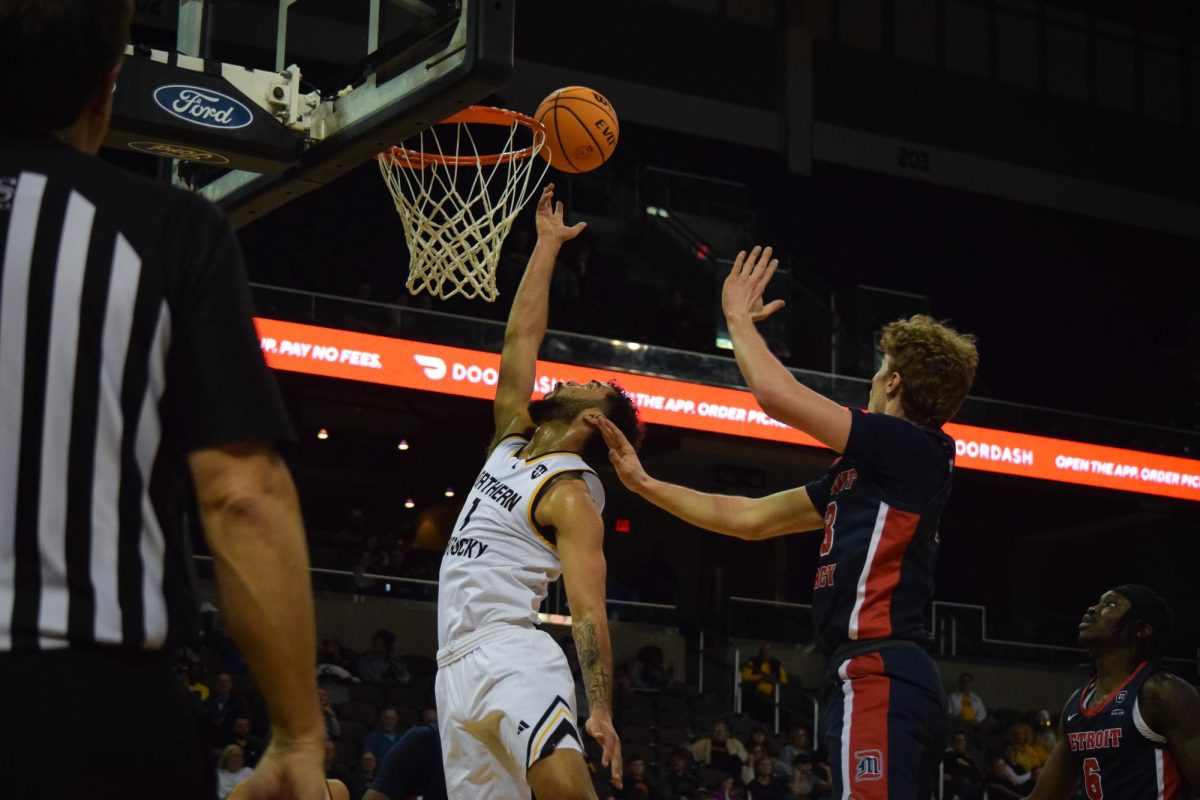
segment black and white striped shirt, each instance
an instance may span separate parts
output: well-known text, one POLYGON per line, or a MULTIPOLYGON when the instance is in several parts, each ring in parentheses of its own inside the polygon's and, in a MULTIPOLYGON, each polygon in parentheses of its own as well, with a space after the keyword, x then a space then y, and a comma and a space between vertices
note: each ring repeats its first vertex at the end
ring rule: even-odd
POLYGON ((186 629, 195 615, 188 542, 180 518, 188 496, 183 478, 186 454, 200 448, 245 441, 293 438, 277 389, 257 345, 241 254, 231 230, 216 208, 197 197, 127 173, 48 138, 0 138, 0 651, 45 649, 91 644, 157 649, 186 629))

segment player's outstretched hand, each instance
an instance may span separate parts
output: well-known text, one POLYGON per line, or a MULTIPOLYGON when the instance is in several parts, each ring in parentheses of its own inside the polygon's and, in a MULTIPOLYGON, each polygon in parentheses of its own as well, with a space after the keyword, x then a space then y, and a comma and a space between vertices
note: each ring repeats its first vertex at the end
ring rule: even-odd
POLYGON ((539 238, 548 237, 560 243, 573 239, 586 228, 587 222, 580 222, 572 226, 566 226, 564 222, 564 208, 562 202, 555 203, 553 199, 554 184, 550 183, 544 188, 537 207, 536 220, 536 228, 539 238))
POLYGON ((722 308, 728 320, 745 315, 755 322, 763 321, 786 304, 782 300, 775 300, 763 306, 763 291, 778 267, 778 259, 772 259, 773 248, 756 246, 749 255, 744 251, 740 251, 724 284, 722 294, 722 308))
POLYGON ((600 431, 609 450, 609 458, 619 478, 626 487, 636 492, 640 484, 644 483, 648 477, 633 446, 619 428, 605 417, 599 416, 593 421, 600 431))
POLYGON ((324 742, 315 742, 288 746, 272 743, 263 754, 250 778, 236 786, 229 796, 229 800, 325 800, 326 796, 324 765, 324 742))
POLYGON ((623 764, 620 740, 613 726, 611 718, 606 714, 592 712, 585 724, 585 730, 602 746, 601 765, 611 768, 611 777, 613 786, 618 789, 623 788, 623 764))

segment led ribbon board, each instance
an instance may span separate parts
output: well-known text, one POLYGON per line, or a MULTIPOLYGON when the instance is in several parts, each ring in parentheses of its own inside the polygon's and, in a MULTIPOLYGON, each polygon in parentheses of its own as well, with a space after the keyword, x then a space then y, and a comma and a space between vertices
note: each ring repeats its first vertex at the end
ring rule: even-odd
MULTIPOLYGON (((498 354, 302 324, 259 318, 254 320, 267 364, 275 369, 490 400, 494 397, 500 359, 498 354)), ((944 430, 956 439, 958 468, 1200 501, 1200 461, 1000 430, 949 423, 944 430)), ((637 401, 643 422, 823 448, 820 442, 765 415, 747 391, 538 360, 533 394, 549 392, 557 381, 617 380, 637 401)))

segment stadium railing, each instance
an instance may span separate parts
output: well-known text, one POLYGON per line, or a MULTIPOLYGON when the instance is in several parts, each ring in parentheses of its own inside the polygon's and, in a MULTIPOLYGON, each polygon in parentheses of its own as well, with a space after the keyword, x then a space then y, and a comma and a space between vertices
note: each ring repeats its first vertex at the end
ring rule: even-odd
MULTIPOLYGON (((732 669, 737 685, 743 647, 750 648, 750 642, 769 642, 789 648, 812 646, 811 605, 758 598, 733 596, 726 598, 724 632, 730 643, 726 648, 712 646, 712 633, 698 632, 696 681, 699 692, 716 683, 711 676, 732 669)), ((1078 647, 1005 638, 989 634, 987 606, 937 600, 932 603, 933 652, 947 658, 976 658, 1064 665, 1078 664, 1088 660, 1086 651, 1078 647)), ((311 566, 314 586, 335 591, 436 602, 437 580, 311 566), (365 580, 372 582, 369 586, 355 585, 365 580)), ((615 619, 678 628, 683 621, 676 605, 608 598, 609 612, 615 619)), ((570 617, 561 581, 554 583, 542 609, 543 621, 561 624, 570 617)), ((1176 652, 1162 661, 1185 677, 1200 677, 1200 646, 1193 655, 1176 652)), ((205 577, 212 577, 208 567, 213 559, 207 555, 193 556, 205 577)))

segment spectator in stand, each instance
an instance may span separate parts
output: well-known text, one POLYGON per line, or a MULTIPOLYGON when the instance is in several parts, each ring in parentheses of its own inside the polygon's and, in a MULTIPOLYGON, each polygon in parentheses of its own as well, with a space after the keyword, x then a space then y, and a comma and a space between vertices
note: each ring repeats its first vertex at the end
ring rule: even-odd
POLYGON ((354 592, 353 599, 355 603, 365 602, 365 593, 375 585, 375 579, 368 575, 374 571, 373 559, 371 553, 364 551, 353 565, 351 580, 354 592))
POLYGON ((341 735, 341 727, 340 722, 335 711, 330 703, 328 691, 324 688, 318 688, 318 698, 325 726, 327 739, 334 739, 341 735))
POLYGON ((401 734, 397 729, 398 725, 398 714, 396 708, 388 706, 381 711, 379 728, 368 735, 364 745, 364 749, 373 753, 380 763, 391 748, 399 739, 401 734))
POLYGON ((948 800, 975 800, 978 796, 984 777, 978 762, 968 752, 968 738, 966 733, 959 731, 952 734, 951 743, 943 758, 943 773, 944 797, 948 800))
POLYGON ((789 788, 786 783, 774 775, 775 768, 773 759, 764 753, 755 761, 754 775, 753 779, 745 784, 747 800, 785 800, 789 788))
POLYGON ((1028 724, 1019 722, 1010 726, 1008 732, 1008 743, 1013 747, 1012 761, 1027 773, 1031 773, 1045 763, 1049 756, 1049 751, 1034 742, 1032 729, 1028 724))
POLYGON ((248 707, 244 698, 234 691, 233 681, 229 673, 221 673, 218 677, 215 688, 205 705, 209 728, 216 742, 228 741, 232 733, 234 720, 240 717, 249 717, 248 707))
POLYGON ((250 719, 244 716, 239 716, 234 720, 230 737, 228 743, 237 745, 242 751, 244 764, 252 769, 256 766, 265 748, 265 744, 261 738, 250 734, 251 724, 250 719))
POLYGON ((948 694, 948 710, 953 722, 964 724, 970 728, 983 722, 987 717, 987 710, 981 697, 971 689, 974 678, 971 673, 965 672, 959 675, 957 691, 948 694))
POLYGON ((335 743, 326 739, 324 747, 324 772, 326 780, 338 780, 348 786, 351 779, 344 769, 337 763, 336 758, 337 755, 335 743))
POLYGON ((378 760, 373 752, 365 750, 359 759, 358 768, 347 782, 352 800, 358 800, 363 797, 366 792, 376 779, 378 760))
POLYGON ((660 794, 658 785, 649 774, 644 756, 637 753, 633 753, 626 757, 624 763, 623 788, 617 789, 609 783, 605 791, 600 796, 606 800, 659 800, 660 794))
POLYGON ((761 742, 756 744, 752 743, 747 744, 748 757, 742 766, 738 776, 740 784, 746 784, 753 780, 756 774, 756 767, 759 760, 767 755, 765 748, 761 742))
POLYGON ((321 644, 318 654, 318 664, 338 667, 349 675, 355 675, 356 654, 345 647, 341 641, 336 639, 324 639, 321 644))
POLYGON ((671 681, 674 669, 664 666, 664 655, 662 649, 654 645, 645 645, 639 651, 636 657, 629 662, 628 667, 629 688, 635 691, 658 692, 665 690, 671 681))
POLYGON ((244 764, 244 756, 241 748, 234 744, 229 744, 221 751, 217 769, 217 800, 225 800, 235 786, 253 776, 253 770, 244 764))
MULTIPOLYGON (((989 800, 1016 798, 1025 797, 1019 786, 1023 785, 1016 782, 1017 777, 1005 758, 998 756, 992 759, 991 766, 983 788, 989 800)), ((1028 774, 1024 778, 1028 782, 1028 774)))
POLYGON ((677 748, 669 754, 666 768, 663 773, 661 783, 664 797, 670 800, 693 800, 699 791, 699 784, 690 767, 690 760, 687 751, 681 748, 677 748))
POLYGON ((1058 742, 1057 732, 1050 712, 1044 709, 1039 711, 1035 717, 1034 744, 1048 753, 1052 753, 1058 742))
POLYGON ((357 658, 353 652, 343 647, 339 640, 323 640, 318 654, 317 674, 320 687, 326 690, 328 700, 331 705, 337 705, 351 700, 347 684, 361 682, 353 672, 357 658))
POLYGON ((818 790, 819 782, 815 774, 812 756, 808 753, 801 752, 795 755, 790 765, 789 796, 798 800, 808 800, 816 796, 818 790))
POLYGON ((797 756, 802 755, 810 756, 809 765, 813 764, 811 758, 812 752, 808 733, 805 728, 798 726, 793 726, 789 732, 789 742, 781 748, 778 759, 780 764, 783 765, 782 772, 790 778, 792 771, 792 766, 797 756))
POLYGON ((823 798, 828 796, 832 793, 833 777, 827 753, 820 749, 814 749, 812 756, 812 773, 814 777, 815 785, 813 792, 814 797, 823 798))
POLYGON ((764 643, 756 656, 743 664, 741 670, 741 679, 743 703, 748 714, 757 722, 768 723, 773 722, 776 685, 785 686, 788 682, 786 671, 780 661, 772 657, 769 646, 764 643))
POLYGON ((706 797, 710 800, 745 800, 745 796, 740 784, 735 779, 735 778, 724 773, 719 773, 719 779, 709 791, 707 795, 701 794, 700 797, 706 797))
MULTIPOLYGON (((1034 740, 1035 746, 1044 750, 1048 753, 1052 753, 1058 742, 1058 737, 1056 731, 1052 729, 1047 730, 1040 730, 1035 733, 1034 740)), ((1040 766, 1044 766, 1045 762, 1044 763, 1040 766)))
POLYGON ((187 669, 187 687, 188 691, 197 696, 201 702, 206 702, 211 694, 209 687, 205 684, 203 666, 198 663, 191 663, 187 669))
POLYGON ((724 721, 719 720, 713 723, 709 737, 698 740, 692 744, 690 751, 697 764, 706 768, 721 771, 734 776, 739 775, 742 767, 749 755, 743 744, 735 738, 729 736, 728 726, 724 721))
POLYGON ((357 673, 364 682, 387 685, 407 685, 412 679, 407 665, 393 653, 395 637, 389 630, 381 629, 374 634, 371 641, 371 651, 360 656, 357 663, 357 673))
POLYGON ((1004 758, 1007 769, 1006 774, 1010 783, 1017 787, 1021 794, 1028 794, 1033 788, 1035 784, 1032 773, 1016 760, 1014 745, 1010 744, 1004 744, 1004 758))
POLYGON ((225 666, 225 653, 229 640, 217 625, 217 617, 220 609, 209 601, 205 601, 199 606, 200 616, 200 629, 196 637, 201 663, 218 663, 225 666), (207 660, 211 658, 212 662, 207 660))
POLYGON ((191 681, 186 667, 179 667, 176 673, 181 684, 187 695, 187 709, 196 729, 203 730, 206 717, 205 705, 200 699, 199 695, 190 691, 191 681))
POLYGON ((768 755, 773 755, 771 744, 768 737, 767 729, 761 725, 756 725, 751 730, 746 744, 748 751, 755 746, 761 746, 764 752, 768 755))

